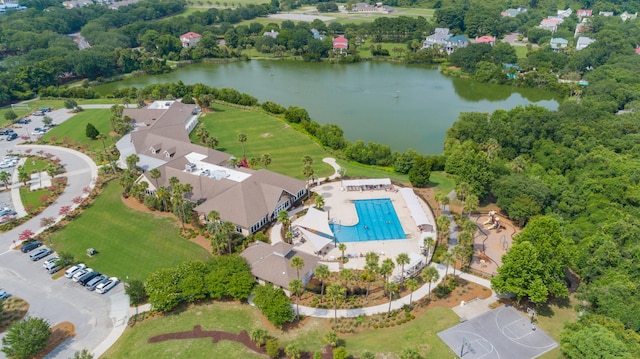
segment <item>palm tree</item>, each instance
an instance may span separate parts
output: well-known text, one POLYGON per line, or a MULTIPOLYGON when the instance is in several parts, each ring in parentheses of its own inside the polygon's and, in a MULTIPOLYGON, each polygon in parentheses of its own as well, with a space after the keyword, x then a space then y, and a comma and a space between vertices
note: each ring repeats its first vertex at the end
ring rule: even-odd
POLYGON ((414 278, 408 278, 405 283, 406 287, 410 290, 410 306, 412 303, 412 295, 415 290, 419 288, 419 284, 417 280, 414 278))
POLYGON ((257 168, 257 167, 260 162, 261 161, 257 158, 253 157, 249 159, 249 166, 254 169, 257 168))
POLYGON ((10 183, 11 177, 9 173, 5 171, 0 171, 0 182, 1 182, 5 185, 5 189, 8 189, 8 184, 10 183))
POLYGON ((227 160, 227 163, 230 168, 235 168, 237 167, 239 162, 237 158, 233 157, 232 157, 227 160))
POLYGON ((262 154, 260 161, 261 161, 261 163, 266 167, 264 168, 268 168, 268 165, 271 164, 272 158, 271 160, 271 156, 267 153, 266 153, 262 154))
POLYGON ((441 240, 448 237, 450 232, 451 219, 446 215, 441 215, 437 218, 436 223, 436 230, 437 228, 438 239, 441 240))
POLYGON ((228 253, 231 254, 232 252, 232 245, 231 241, 233 234, 235 230, 235 225, 232 223, 228 221, 224 221, 221 225, 220 231, 225 235, 226 235, 228 244, 228 253))
POLYGON ((371 282, 375 281, 377 268, 372 268, 367 265, 364 270, 361 274, 361 279, 367 283, 367 286, 365 298, 368 303, 368 298, 370 287, 371 282))
POLYGON ((389 305, 388 310, 387 317, 390 315, 392 299, 393 294, 399 289, 399 285, 397 283, 393 282, 387 282, 385 285, 385 289, 388 291, 389 295, 389 305))
POLYGON ((445 194, 442 198, 442 200, 443 210, 447 210, 447 207, 450 203, 450 198, 446 195, 445 194))
POLYGON ((455 278, 455 275, 456 267, 458 259, 462 259, 461 258, 464 254, 463 247, 459 244, 452 248, 451 252, 453 259, 453 274, 455 278))
POLYGON ((290 267, 296 269, 297 275, 297 279, 300 279, 299 272, 304 266, 304 260, 300 257, 296 257, 298 256, 291 258, 290 267))
POLYGON ((282 224, 284 228, 283 228, 286 232, 289 228, 290 223, 290 218, 288 213, 286 210, 282 210, 278 212, 277 219, 278 222, 282 223, 282 224))
POLYGON ((460 198, 462 202, 461 211, 461 215, 463 215, 464 209, 464 204, 467 196, 472 192, 472 188, 471 187, 468 183, 464 182, 461 182, 457 184, 455 191, 456 191, 456 195, 460 198))
POLYGON ((251 332, 250 339, 259 347, 260 347, 265 344, 266 341, 268 337, 268 334, 266 330, 258 328, 251 332))
POLYGON ((175 189, 179 183, 179 179, 176 177, 174 176, 169 179, 169 182, 171 189, 172 194, 175 190, 175 189))
POLYGON ((404 267, 405 265, 410 263, 410 258, 408 254, 406 253, 400 253, 396 258, 396 263, 401 266, 401 280, 403 284, 404 282, 404 267))
POLYGON ((432 238, 434 237, 427 237, 423 239, 424 246, 428 247, 427 248, 427 259, 431 253, 431 249, 435 244, 435 240, 432 238))
POLYGON ((346 289, 345 293, 345 297, 349 289, 348 285, 349 281, 353 280, 354 276, 353 270, 348 268, 343 268, 339 273, 340 277, 344 282, 344 288, 346 289))
POLYGON ((388 278, 393 272, 395 268, 395 264, 391 258, 387 258, 385 259, 384 259, 381 265, 379 270, 381 275, 383 275, 384 281, 387 282, 388 278))
MULTIPOLYGON (((302 354, 300 347, 295 343, 291 343, 286 346, 284 350, 286 355, 291 359, 300 359, 302 354)), ((233 4, 232 2, 232 6, 233 8, 233 4)))
POLYGON ((151 178, 155 180, 156 186, 156 190, 158 187, 158 180, 161 176, 161 173, 159 169, 158 168, 154 168, 149 172, 150 178, 151 178))
POLYGON ((207 138, 206 143, 207 147, 214 149, 218 146, 219 142, 218 138, 213 136, 211 136, 207 138))
POLYGON ((440 192, 436 192, 434 195, 434 200, 436 201, 438 209, 438 212, 441 212, 442 210, 443 197, 445 196, 444 194, 440 192))
POLYGON ((200 142, 204 144, 205 142, 206 144, 209 137, 210 137, 210 133, 209 132, 204 125, 200 125, 196 130, 196 132, 195 134, 198 139, 199 137, 200 142))
POLYGON ((325 204, 325 202, 323 196, 316 194, 315 198, 314 199, 314 205, 316 209, 322 210, 325 204))
POLYGON ((342 256, 341 258, 343 264, 345 260, 344 252, 347 250, 346 244, 342 243, 341 242, 338 246, 338 249, 342 252, 342 256))
POLYGON ((170 198, 170 193, 167 187, 161 186, 157 189, 156 194, 158 198, 162 200, 164 208, 164 211, 167 212, 168 210, 167 203, 167 199, 170 198))
POLYGON ((473 221, 471 220, 467 220, 463 223, 463 227, 462 225, 464 231, 468 231, 472 236, 473 239, 473 236, 478 229, 478 225, 473 221))
POLYGON ((309 182, 314 173, 314 171, 310 165, 304 165, 301 171, 301 173, 307 180, 309 182))
POLYGON ((245 151, 244 144, 247 140, 247 135, 243 133, 239 133, 241 134, 238 134, 238 141, 241 143, 242 147, 243 158, 245 158, 245 151))
POLYGON ((321 296, 320 303, 322 303, 323 298, 324 294, 325 280, 330 276, 330 272, 328 266, 324 264, 320 264, 316 267, 315 271, 315 275, 321 282, 321 296))
POLYGON ((312 157, 308 155, 304 155, 306 156, 303 156, 302 161, 303 165, 307 165, 311 166, 313 163, 314 162, 312 157))
POLYGON ((141 160, 140 159, 136 154, 131 154, 126 158, 126 162, 127 166, 130 170, 135 170, 136 168, 137 163, 141 160))
POLYGON ((332 347, 337 347, 339 343, 339 339, 337 333, 333 331, 329 332, 327 332, 324 337, 324 342, 332 347))
POLYGON ((327 289, 327 296, 333 301, 334 311, 334 319, 337 324, 337 311, 338 301, 344 296, 345 288, 336 283, 332 283, 327 289))
POLYGON ((431 292, 431 284, 435 282, 439 279, 439 274, 436 268, 431 266, 429 266, 422 271, 421 276, 423 280, 429 283, 428 293, 428 299, 430 302, 431 292))
MULTIPOLYGON (((453 254, 450 252, 446 252, 445 254, 444 252, 442 259, 442 263, 446 266, 445 271, 445 275, 444 277, 446 278, 448 271, 449 266, 452 262, 454 258, 453 254)), ((454 274, 455 272, 455 267, 454 269, 454 274)))
MULTIPOLYGON (((289 288, 292 295, 295 295, 296 299, 296 319, 299 319, 299 298, 301 294, 302 294, 304 290, 304 286, 302 281, 299 279, 294 279, 289 282, 289 288)), ((298 257, 293 257, 296 258, 300 258, 298 257)))
POLYGON ((464 212, 465 212, 469 215, 476 210, 479 205, 479 200, 477 196, 473 194, 469 194, 471 195, 468 195, 463 207, 464 212))

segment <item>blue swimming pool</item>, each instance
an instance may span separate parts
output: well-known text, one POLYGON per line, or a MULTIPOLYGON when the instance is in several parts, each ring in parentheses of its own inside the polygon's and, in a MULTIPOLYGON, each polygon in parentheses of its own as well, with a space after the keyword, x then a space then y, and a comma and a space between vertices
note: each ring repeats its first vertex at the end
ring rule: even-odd
POLYGON ((338 242, 355 242, 379 240, 393 240, 406 238, 398 217, 390 199, 374 199, 370 200, 355 200, 354 202, 359 221, 355 226, 344 226, 337 223, 330 224, 332 230, 338 242))

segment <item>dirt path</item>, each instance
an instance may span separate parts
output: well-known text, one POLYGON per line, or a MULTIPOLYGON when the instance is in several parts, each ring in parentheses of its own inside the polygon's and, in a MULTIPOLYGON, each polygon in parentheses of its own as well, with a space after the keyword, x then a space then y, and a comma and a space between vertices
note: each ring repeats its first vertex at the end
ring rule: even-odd
MULTIPOLYGON (((152 214, 158 218, 167 217, 173 218, 177 223, 178 221, 177 217, 171 213, 165 212, 160 212, 151 210, 143 204, 139 202, 133 197, 125 198, 121 196, 122 202, 128 207, 135 210, 147 213, 152 214)), ((209 253, 213 253, 213 248, 211 245, 210 240, 200 235, 195 236, 197 237, 189 240, 195 243, 207 250, 209 253)), ((194 228, 190 225, 186 224, 185 227, 190 228, 194 228)))

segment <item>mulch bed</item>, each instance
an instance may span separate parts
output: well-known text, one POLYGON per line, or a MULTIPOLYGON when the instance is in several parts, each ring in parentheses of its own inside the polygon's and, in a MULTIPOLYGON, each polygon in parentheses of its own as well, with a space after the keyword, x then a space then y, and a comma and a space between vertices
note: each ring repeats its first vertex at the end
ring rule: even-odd
MULTIPOLYGON (((212 343, 217 343, 222 340, 228 340, 237 342, 242 344, 247 348, 259 354, 266 354, 265 349, 256 345, 255 343, 251 341, 249 334, 245 331, 235 334, 224 331, 212 330, 208 331, 202 329, 201 325, 195 325, 192 331, 168 333, 152 337, 148 339, 148 343, 153 343, 171 340, 191 339, 208 338, 212 338, 212 343)), ((332 348, 328 345, 322 354, 322 359, 329 359, 333 358, 332 348)), ((313 358, 313 353, 303 352, 302 354, 302 358, 313 358)), ((282 348, 280 351, 280 357, 286 357, 282 348)))
POLYGON ((70 322, 63 322, 55 325, 51 328, 52 332, 47 345, 40 353, 33 357, 33 359, 41 359, 45 357, 68 339, 75 336, 75 330, 74 325, 70 322))

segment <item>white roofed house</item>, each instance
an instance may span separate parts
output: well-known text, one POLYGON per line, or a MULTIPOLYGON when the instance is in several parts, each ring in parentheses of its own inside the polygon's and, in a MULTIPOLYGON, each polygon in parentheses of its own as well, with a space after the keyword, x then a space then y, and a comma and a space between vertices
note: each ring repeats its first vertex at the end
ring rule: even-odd
POLYGON ((158 101, 144 109, 125 109, 122 114, 129 116, 134 124, 134 130, 118 141, 117 146, 121 154, 121 161, 126 164, 125 157, 135 153, 140 159, 138 164, 144 171, 135 183, 143 181, 148 183, 148 192, 153 193, 161 186, 170 188, 170 178, 175 177, 182 183, 189 183, 192 187, 192 193, 188 194, 188 199, 196 204, 194 209, 204 218, 213 210, 219 212, 221 220, 232 222, 236 227, 236 231, 245 235, 254 233, 276 218, 278 211, 287 209, 303 197, 307 190, 306 182, 264 169, 254 170, 247 168, 229 168, 227 162, 232 156, 223 152, 191 143, 189 139, 189 133, 195 127, 199 113, 196 106, 169 101, 158 101), (148 171, 157 167, 161 177, 152 179, 148 171))
POLYGON ((590 38, 581 36, 580 38, 579 36, 576 42, 576 50, 581 50, 587 47, 592 43, 596 41, 595 40, 590 38))
POLYGON ((423 42, 423 48, 432 48, 437 47, 444 48, 447 40, 453 36, 448 28, 435 28, 434 33, 426 37, 426 38, 423 42))

